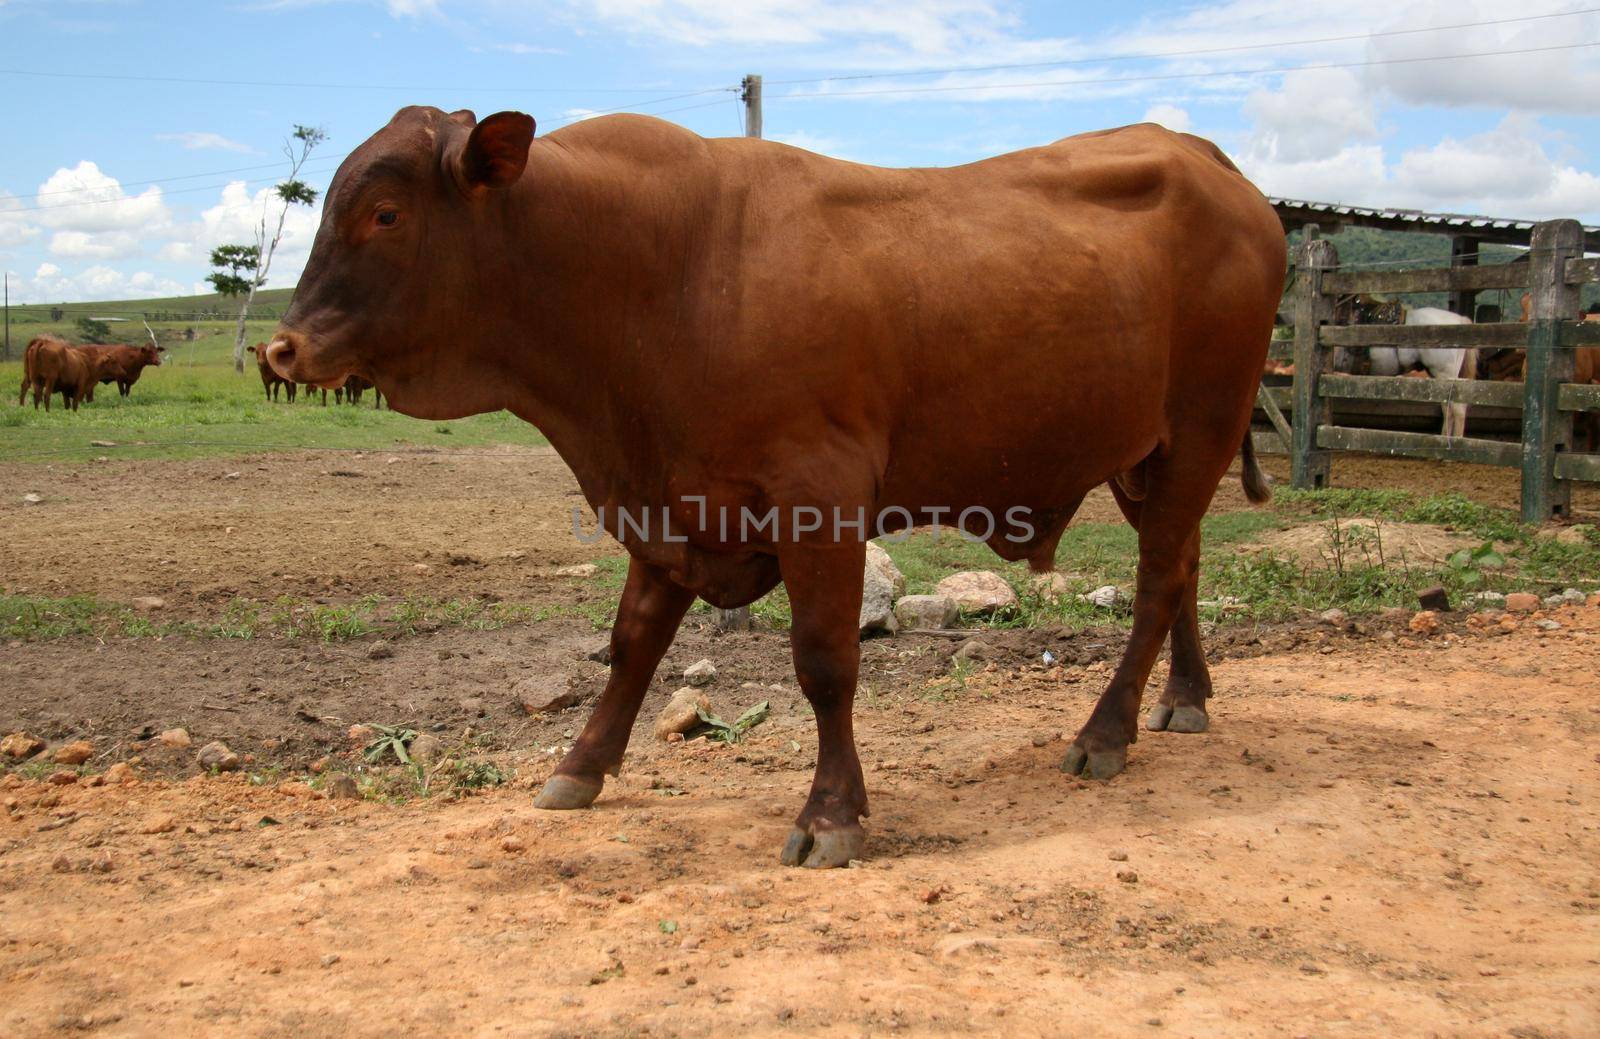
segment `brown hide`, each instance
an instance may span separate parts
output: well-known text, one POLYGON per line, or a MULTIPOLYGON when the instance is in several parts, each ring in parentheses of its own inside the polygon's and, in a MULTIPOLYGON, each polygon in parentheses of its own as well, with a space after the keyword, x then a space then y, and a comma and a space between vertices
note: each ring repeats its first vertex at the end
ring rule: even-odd
MULTIPOLYGON (((591 721, 539 800, 546 808, 587 805, 619 762, 640 697, 693 597, 727 607, 749 602, 783 580, 790 594, 796 673, 816 712, 820 741, 816 782, 782 856, 785 862, 837 866, 859 851, 865 795, 850 729, 865 548, 855 530, 808 532, 798 509, 883 518, 882 530, 984 508, 995 518, 1024 509, 1033 533, 1022 540, 988 539, 998 553, 1048 569, 1060 533, 1088 490, 1108 481, 1141 540, 1134 628, 1122 666, 1069 752, 1066 768, 1107 778, 1121 769, 1148 669, 1171 629, 1175 675, 1150 725, 1200 727, 1209 688, 1194 609, 1199 519, 1246 433, 1285 271, 1284 235, 1271 207, 1210 142, 1147 125, 1093 133, 955 168, 885 169, 838 161, 766 140, 702 138, 667 122, 632 115, 589 119, 534 141, 530 118, 409 108, 352 153, 336 173, 304 277, 267 353, 280 375, 329 387, 350 374, 373 380, 397 412, 446 419, 505 407, 541 428, 634 558, 614 628, 612 677, 591 721), (714 517, 780 510, 776 532, 724 531, 714 517), (617 508, 658 517, 648 534, 618 525, 617 508)), ((1245 476, 1253 497, 1266 491, 1247 449, 1245 476)))

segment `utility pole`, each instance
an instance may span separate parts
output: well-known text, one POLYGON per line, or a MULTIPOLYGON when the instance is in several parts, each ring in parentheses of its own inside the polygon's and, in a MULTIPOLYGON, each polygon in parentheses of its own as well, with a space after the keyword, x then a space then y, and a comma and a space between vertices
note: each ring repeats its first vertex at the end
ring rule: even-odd
POLYGON ((9 330, 9 272, 5 271, 4 276, 4 358, 8 362, 11 358, 11 348, 9 330))
POLYGON ((763 137, 762 114, 762 75, 750 74, 743 77, 741 99, 745 106, 745 136, 755 138, 763 137))
MULTIPOLYGON (((749 138, 762 138, 762 75, 748 74, 742 80, 740 98, 745 107, 744 120, 745 136, 749 138)), ((753 622, 749 605, 733 609, 714 609, 714 628, 720 632, 753 630, 753 622)))

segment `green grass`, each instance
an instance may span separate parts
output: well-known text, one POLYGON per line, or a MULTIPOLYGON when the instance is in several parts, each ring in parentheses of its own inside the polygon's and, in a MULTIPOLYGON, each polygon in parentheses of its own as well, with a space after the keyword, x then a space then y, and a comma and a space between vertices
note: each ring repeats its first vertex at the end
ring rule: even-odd
POLYGON ((39 641, 74 636, 110 637, 151 637, 176 635, 228 639, 311 639, 326 642, 345 641, 373 634, 404 636, 447 626, 492 631, 514 624, 538 620, 550 616, 528 605, 472 599, 437 600, 425 597, 411 597, 391 601, 371 595, 346 605, 314 604, 286 596, 269 603, 237 598, 228 604, 215 620, 155 620, 120 604, 102 601, 87 595, 57 598, 0 593, 0 639, 39 641))
MULTIPOLYGON (((72 414, 61 408, 58 396, 50 412, 14 404, 21 377, 21 361, 0 363, 0 461, 67 462, 97 458, 189 458, 287 450, 326 449, 395 450, 422 447, 478 447, 507 444, 540 445, 547 443, 535 428, 504 411, 450 422, 423 421, 373 407, 370 392, 360 405, 335 407, 331 394, 326 407, 300 399, 294 404, 266 400, 252 356, 242 374, 232 371, 232 323, 212 322, 157 326, 157 331, 193 326, 207 335, 193 343, 172 343, 161 367, 147 368, 127 399, 119 397, 115 385, 96 387, 96 400, 72 414), (114 442, 114 448, 92 446, 95 440, 114 442)), ((58 331, 71 337, 70 321, 57 324, 13 324, 13 351, 40 331, 58 331)), ((271 322, 251 322, 249 342, 264 340, 272 328, 271 322)), ((143 334, 142 326, 118 326, 116 332, 136 342, 143 334)))

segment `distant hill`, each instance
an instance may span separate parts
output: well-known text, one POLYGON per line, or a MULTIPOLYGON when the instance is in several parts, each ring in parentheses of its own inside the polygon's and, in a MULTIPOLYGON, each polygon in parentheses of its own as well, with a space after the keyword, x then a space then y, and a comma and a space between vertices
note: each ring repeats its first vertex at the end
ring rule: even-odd
MULTIPOLYGON (((12 305, 10 309, 12 322, 46 324, 71 323, 81 317, 171 322, 225 320, 237 317, 239 300, 212 293, 200 295, 133 300, 47 304, 12 305)), ((295 289, 291 288, 264 289, 258 293, 251 310, 251 317, 263 320, 276 320, 286 309, 295 289)))

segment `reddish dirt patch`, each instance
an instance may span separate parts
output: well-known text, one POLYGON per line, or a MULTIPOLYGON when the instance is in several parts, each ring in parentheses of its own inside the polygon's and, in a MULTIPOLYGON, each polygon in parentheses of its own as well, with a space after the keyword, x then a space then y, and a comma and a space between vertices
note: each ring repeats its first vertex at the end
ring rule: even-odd
POLYGON ((401 1032, 559 1035, 865 1033, 1284 1035, 1288 1034, 1592 1036, 1600 1026, 1600 837, 1587 814, 1600 792, 1593 672, 1600 610, 1557 613, 1561 630, 1498 636, 1452 634, 1415 644, 1335 643, 1219 664, 1214 730, 1203 736, 1146 734, 1124 775, 1105 786, 1065 778, 1055 766, 1099 685, 1098 665, 1057 671, 997 666, 948 697, 923 677, 859 709, 874 814, 864 868, 821 874, 779 868, 773 859, 810 774, 815 736, 803 713, 785 710, 738 748, 636 742, 625 769, 592 810, 554 815, 530 808, 530 791, 550 768, 547 756, 523 758, 515 787, 457 802, 387 806, 313 799, 226 778, 91 789, 6 780, 0 842, 0 1018, 8 1035, 33 1036, 74 1028, 115 1034, 374 1035, 401 1032))

